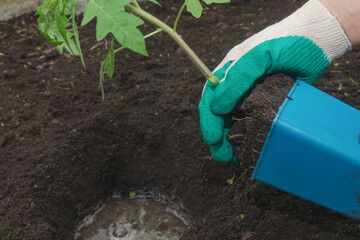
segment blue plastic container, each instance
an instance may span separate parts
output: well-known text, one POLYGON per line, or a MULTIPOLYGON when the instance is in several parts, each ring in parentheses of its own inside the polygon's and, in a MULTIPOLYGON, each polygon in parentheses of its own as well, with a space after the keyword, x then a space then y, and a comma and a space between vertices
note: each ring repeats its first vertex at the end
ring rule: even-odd
POLYGON ((252 179, 260 181, 353 218, 360 219, 360 111, 355 109, 331 96, 301 81, 297 81, 279 110, 269 133, 253 174, 252 179))

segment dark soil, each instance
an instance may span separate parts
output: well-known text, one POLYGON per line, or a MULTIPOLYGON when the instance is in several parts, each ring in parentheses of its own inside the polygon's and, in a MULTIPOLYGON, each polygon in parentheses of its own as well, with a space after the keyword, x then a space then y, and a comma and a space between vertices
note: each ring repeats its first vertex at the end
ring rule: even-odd
MULTIPOLYGON (((169 37, 164 35, 151 38, 147 42, 150 58, 146 58, 125 50, 116 59, 117 68, 113 79, 105 81, 106 99, 102 103, 98 85, 99 61, 103 59, 109 42, 95 42, 94 23, 80 31, 87 67, 84 71, 79 60, 68 55, 60 56, 55 47, 47 43, 38 33, 35 18, 30 14, 7 22, 0 22, 0 235, 0 239, 73 239, 73 229, 89 207, 110 195, 115 189, 124 192, 155 186, 181 197, 192 216, 192 226, 182 239, 278 239, 360 239, 359 222, 249 179, 262 144, 246 140, 248 151, 237 156, 243 160, 243 164, 233 163, 222 164, 208 159, 209 149, 202 141, 199 128, 197 107, 205 79, 169 37), (225 181, 235 175, 234 184, 230 185, 225 181)), ((305 1, 281 0, 268 1, 254 0, 234 0, 232 4, 207 6, 203 18, 195 19, 186 13, 181 19, 179 30, 183 37, 212 70, 232 47, 263 28, 280 20, 298 8, 305 1)), ((360 110, 360 97, 359 50, 353 50, 330 67, 317 83, 317 87, 360 110)), ((172 22, 182 2, 163 1, 165 7, 159 8, 151 5, 150 10, 161 19, 172 22)), ((266 113, 263 119, 247 125, 246 131, 253 131, 253 135, 259 134, 256 130, 265 128, 271 118, 266 113)), ((284 91, 291 81, 282 78, 286 83, 275 84, 272 91, 266 93, 268 98, 274 98, 273 93, 284 91)), ((268 101, 259 94, 261 101, 253 107, 259 108, 268 101)), ((154 28, 146 24, 142 29, 146 34, 154 28)))
POLYGON ((234 123, 228 135, 228 140, 234 147, 234 153, 244 167, 250 168, 254 168, 266 139, 272 123, 278 111, 287 95, 295 82, 291 78, 280 74, 267 77, 261 84, 258 84, 248 97, 239 105, 238 118, 234 118, 234 123))

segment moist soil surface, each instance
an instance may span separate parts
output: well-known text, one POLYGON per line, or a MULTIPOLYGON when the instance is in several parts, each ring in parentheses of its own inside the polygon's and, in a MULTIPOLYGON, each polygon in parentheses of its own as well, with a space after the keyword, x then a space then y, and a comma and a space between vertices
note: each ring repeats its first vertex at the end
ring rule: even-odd
MULTIPOLYGON (((93 205, 119 191, 125 194, 140 189, 156 187, 169 194, 180 196, 191 215, 191 226, 181 239, 239 239, 243 240, 284 239, 360 239, 360 222, 339 214, 250 179, 273 113, 262 110, 271 102, 281 101, 280 92, 285 94, 294 81, 278 74, 269 78, 254 91, 253 98, 246 103, 236 118, 243 118, 249 113, 260 117, 242 124, 235 120, 232 132, 246 136, 244 150, 240 150, 234 141, 234 150, 241 163, 219 163, 209 158, 209 148, 202 140, 199 127, 198 104, 205 79, 169 37, 161 34, 146 40, 150 58, 140 56, 127 50, 122 51, 116 59, 116 70, 113 78, 105 82, 105 100, 101 102, 101 94, 98 90, 99 63, 103 58, 111 39, 97 43, 95 39, 95 23, 80 29, 87 70, 83 69, 79 59, 66 54, 62 56, 37 32, 36 21, 34 15, 25 15, 7 22, 0 22, 0 239, 73 239, 75 227, 93 205), (234 176, 234 181, 231 185, 226 182, 234 176), (247 113, 245 109, 256 109, 247 113)), ((283 19, 306 1, 284 0, 265 1, 255 0, 235 0, 230 4, 206 6, 202 19, 195 19, 188 14, 182 16, 178 30, 181 35, 212 70, 231 48, 265 27, 283 19)), ((315 86, 360 110, 360 52, 355 49, 337 61, 324 73, 315 86)), ((162 1, 162 9, 150 3, 143 7, 171 25, 182 2, 162 1)), ((153 26, 146 24, 140 28, 145 34, 152 31, 153 26)), ((277 112, 275 106, 271 105, 272 111, 277 112)))

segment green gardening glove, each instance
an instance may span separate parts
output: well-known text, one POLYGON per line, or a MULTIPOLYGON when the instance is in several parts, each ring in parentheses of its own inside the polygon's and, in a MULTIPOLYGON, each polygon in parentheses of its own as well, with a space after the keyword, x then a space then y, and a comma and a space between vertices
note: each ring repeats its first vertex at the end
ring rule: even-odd
POLYGON ((217 86, 208 81, 205 85, 199 106, 201 131, 205 142, 210 145, 210 152, 214 159, 221 162, 236 161, 231 146, 226 138, 231 126, 232 112, 238 102, 250 91, 257 80, 269 74, 277 72, 282 72, 295 79, 298 78, 310 84, 315 82, 331 63, 335 59, 351 49, 351 45, 336 19, 318 0, 311 0, 283 21, 269 27, 233 48, 215 70, 213 74, 221 79, 217 86))

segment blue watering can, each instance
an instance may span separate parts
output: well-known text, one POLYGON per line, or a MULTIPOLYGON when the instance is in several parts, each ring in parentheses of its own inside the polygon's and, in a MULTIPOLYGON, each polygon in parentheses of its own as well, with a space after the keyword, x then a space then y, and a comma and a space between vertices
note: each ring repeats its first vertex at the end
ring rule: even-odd
POLYGON ((297 81, 289 93, 288 96, 279 110, 270 130, 253 174, 252 179, 260 181, 335 211, 356 219, 360 219, 360 111, 355 109, 331 96, 301 81, 297 81))

